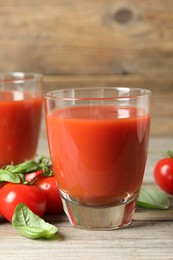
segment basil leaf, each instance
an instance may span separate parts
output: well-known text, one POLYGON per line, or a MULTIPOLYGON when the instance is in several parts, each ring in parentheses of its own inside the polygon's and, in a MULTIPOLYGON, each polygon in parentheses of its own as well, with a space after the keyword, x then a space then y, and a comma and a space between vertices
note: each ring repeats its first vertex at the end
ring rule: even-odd
POLYGON ((0 182, 6 181, 9 182, 15 183, 19 183, 21 182, 20 177, 19 175, 11 173, 10 171, 2 169, 0 169, 0 182))
POLYGON ((14 166, 15 165, 10 165, 6 166, 6 168, 5 169, 13 173, 26 173, 38 170, 39 168, 39 164, 36 162, 32 160, 28 160, 28 161, 22 163, 14 166))
POLYGON ((167 153, 167 154, 169 158, 173 158, 173 151, 172 150, 168 150, 167 153))
POLYGON ((43 238, 49 239, 50 238, 58 231, 58 228, 57 227, 46 222, 41 218, 33 213, 25 204, 21 203, 22 204, 18 204, 15 210, 12 220, 12 225, 18 230, 20 234, 28 238, 34 239, 43 238))
POLYGON ((165 193, 161 191, 156 187, 142 187, 140 191, 139 196, 137 202, 137 206, 148 208, 157 209, 168 209, 170 205, 170 201, 168 197, 165 193))

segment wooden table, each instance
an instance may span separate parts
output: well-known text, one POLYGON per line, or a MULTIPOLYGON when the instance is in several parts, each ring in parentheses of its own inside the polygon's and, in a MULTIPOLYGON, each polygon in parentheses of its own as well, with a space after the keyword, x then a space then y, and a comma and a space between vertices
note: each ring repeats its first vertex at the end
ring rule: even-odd
MULTIPOLYGON (((0 225, 0 260, 17 259, 17 260, 34 259, 81 259, 105 259, 153 259, 151 260, 158 259, 173 259, 173 204, 169 210, 159 210, 137 209, 134 218, 133 224, 128 228, 119 230, 107 231, 86 231, 75 228, 70 225, 65 215, 46 217, 46 220, 58 226, 59 232, 52 240, 31 240, 19 235, 17 231, 13 228, 11 224, 1 220, 0 225)), ((172 138, 162 138, 156 137, 151 139, 150 143, 148 161, 144 181, 144 185, 153 185, 154 182, 152 172, 154 164, 168 148, 171 148, 172 138)), ((48 153, 46 139, 41 139, 39 146, 39 153, 48 153)))
MULTIPOLYGON (((173 79, 172 75, 173 61, 173 0, 128 1, 116 0, 89 0, 85 1, 77 0, 73 1, 51 0, 38 1, 32 0, 28 1, 20 0, 2 0, 0 4, 0 65, 1 71, 32 71, 44 74, 44 92, 59 88, 98 86, 107 86, 138 87, 147 88, 153 91, 152 106, 153 114, 151 130, 151 134, 158 137, 151 138, 148 160, 144 181, 144 185, 154 185, 153 174, 153 166, 166 150, 173 147, 173 138, 169 137, 163 138, 158 136, 173 136, 173 111, 172 107, 173 93, 173 79)), ((173 259, 173 206, 168 210, 162 211, 137 209, 132 226, 126 229, 111 231, 87 231, 76 229, 70 226, 65 215, 51 217, 47 220, 59 226, 59 234, 53 240, 30 240, 20 236, 11 224, 0 220, 0 260, 17 259, 49 259, 105 259, 150 259, 155 260, 164 259, 173 259)), ((40 140, 39 149, 40 154, 48 153, 45 136, 40 140)))

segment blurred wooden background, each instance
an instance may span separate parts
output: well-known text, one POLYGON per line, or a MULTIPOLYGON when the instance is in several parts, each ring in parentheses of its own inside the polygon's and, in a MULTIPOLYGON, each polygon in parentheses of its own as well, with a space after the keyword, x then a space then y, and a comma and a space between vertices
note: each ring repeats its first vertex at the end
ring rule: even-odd
POLYGON ((55 88, 60 88, 101 85, 108 86, 130 86, 147 88, 153 91, 152 119, 151 136, 173 136, 173 0, 63 0, 0 0, 0 72, 13 71, 38 72, 44 74, 44 78, 45 92, 55 88))

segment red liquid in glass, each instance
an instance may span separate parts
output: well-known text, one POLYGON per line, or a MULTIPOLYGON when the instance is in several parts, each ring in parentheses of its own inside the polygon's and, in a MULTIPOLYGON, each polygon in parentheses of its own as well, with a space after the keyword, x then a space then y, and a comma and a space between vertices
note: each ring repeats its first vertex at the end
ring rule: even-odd
POLYGON ((42 104, 42 97, 34 97, 33 94, 27 92, 11 91, 4 91, 0 93, 0 165, 1 167, 8 164, 17 164, 23 162, 24 160, 31 159, 35 156, 38 140, 39 135, 41 118, 42 104))
POLYGON ((113 203, 118 203, 126 198, 127 199, 134 194, 139 192, 143 177, 147 157, 148 141, 150 121, 150 115, 145 115, 144 110, 137 108, 106 106, 81 106, 79 107, 73 107, 52 111, 47 117, 47 126, 49 143, 54 171, 58 184, 60 190, 80 203, 91 205, 105 205, 113 203))

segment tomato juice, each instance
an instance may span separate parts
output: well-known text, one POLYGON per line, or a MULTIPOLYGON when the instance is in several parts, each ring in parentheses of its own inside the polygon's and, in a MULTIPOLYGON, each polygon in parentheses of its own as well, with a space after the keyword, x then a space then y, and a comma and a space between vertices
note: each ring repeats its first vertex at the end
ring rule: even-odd
POLYGON ((54 171, 60 191, 79 203, 89 205, 100 205, 117 204, 137 195, 141 186, 147 157, 149 129, 150 127, 150 117, 143 109, 132 107, 121 107, 100 105, 94 106, 79 106, 53 110, 46 117, 49 145, 54 171))
POLYGON ((35 156, 38 140, 40 128, 41 119, 42 103, 42 96, 35 96, 33 93, 17 91, 0 91, 0 167, 10 163, 17 164, 22 162, 25 160, 31 159, 35 156))

